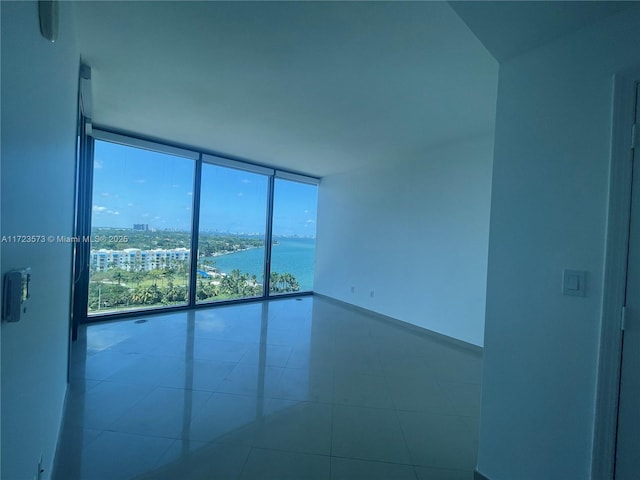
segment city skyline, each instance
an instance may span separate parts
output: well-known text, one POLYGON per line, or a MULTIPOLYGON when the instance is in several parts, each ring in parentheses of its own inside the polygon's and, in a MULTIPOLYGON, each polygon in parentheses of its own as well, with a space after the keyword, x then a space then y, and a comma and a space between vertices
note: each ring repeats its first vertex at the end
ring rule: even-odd
MULTIPOLYGON (((204 230, 200 229, 199 233, 201 234, 227 236, 229 235, 243 237, 257 237, 264 238, 264 232, 238 232, 215 230, 204 230)), ((91 229, 102 230, 123 230, 137 232, 135 228, 123 226, 124 227, 116 226, 97 226, 93 225, 91 229)), ((273 234, 273 238, 292 238, 311 239, 316 238, 315 234, 311 235, 285 234, 273 234)), ((174 228, 155 228, 149 227, 148 232, 162 232, 191 233, 191 230, 186 230, 174 228)))

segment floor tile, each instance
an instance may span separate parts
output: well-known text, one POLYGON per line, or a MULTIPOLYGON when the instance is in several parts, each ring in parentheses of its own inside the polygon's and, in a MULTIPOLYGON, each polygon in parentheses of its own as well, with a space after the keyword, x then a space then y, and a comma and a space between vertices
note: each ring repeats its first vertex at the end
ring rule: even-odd
POLYGON ((332 440, 332 455, 336 456, 405 464, 410 464, 410 459, 398 418, 394 410, 334 405, 332 440))
POLYGON ((398 411, 406 441, 411 454, 411 461, 415 465, 454 469, 473 469, 476 463, 477 445, 463 417, 431 414, 420 412, 410 412, 398 411))
POLYGON ((85 350, 85 354, 74 355, 70 367, 70 375, 71 379, 76 379, 95 380, 99 381, 104 380, 126 367, 140 358, 144 354, 136 353, 126 353, 108 350, 87 354, 85 350))
POLYGON ((482 358, 432 336, 424 335, 321 297, 305 297, 298 300, 290 298, 146 316, 141 324, 132 319, 82 326, 72 348, 71 377, 53 480, 150 479, 316 479, 472 480, 477 452, 482 358))
POLYGON ((82 479, 100 480, 131 479, 153 469, 160 458, 168 449, 174 441, 170 439, 135 435, 116 432, 104 431, 83 451, 82 457, 77 464, 64 464, 57 473, 59 480, 82 479))
POLYGON ((480 358, 474 355, 466 354, 457 354, 459 355, 450 354, 446 361, 441 363, 440 379, 444 381, 463 382, 481 384, 482 374, 482 362, 480 358))
POLYGON ((338 370, 334 373, 333 390, 333 395, 332 399, 334 403, 348 405, 367 407, 388 408, 393 408, 393 404, 386 378, 347 370, 338 370))
POLYGON ((158 376, 156 383, 159 386, 188 389, 201 390, 213 392, 216 391, 222 382, 231 372, 237 364, 229 362, 219 362, 195 359, 185 361, 174 361, 172 364, 164 366, 163 374, 158 376))
POLYGON ((333 393, 333 374, 331 369, 295 368, 285 368, 282 372, 279 380, 271 392, 271 397, 292 400, 332 403, 333 393))
POLYGON ((443 469, 423 467, 415 467, 418 480, 474 480, 474 474, 473 470, 459 470, 443 469))
POLYGON ((262 364, 269 366, 282 367, 286 366, 288 360, 292 350, 292 347, 284 345, 264 344, 264 345, 256 343, 248 345, 247 350, 239 362, 241 364, 257 365, 262 364))
POLYGON ((193 422, 195 416, 201 412, 205 403, 212 394, 208 392, 172 388, 158 387, 142 400, 132 407, 111 426, 110 430, 122 432, 161 437, 167 437, 175 439, 182 438, 189 438, 193 422))
POLYGON ((103 430, 108 428, 131 408, 150 394, 154 387, 144 385, 124 384, 115 382, 103 381, 85 394, 70 397, 67 403, 67 415, 66 420, 69 424, 86 428, 103 430))
POLYGON ((415 377, 389 377, 387 381, 395 409, 402 410, 429 412, 439 414, 455 414, 457 413, 451 403, 451 399, 445 394, 435 380, 425 376, 415 377))
POLYGON ((331 448, 331 428, 332 406, 327 404, 273 399, 268 402, 266 413, 257 424, 253 444, 257 447, 316 454, 329 455, 331 448))
POLYGON ((240 444, 250 446, 253 442, 257 421, 264 413, 265 400, 263 397, 239 395, 220 393, 213 393, 209 398, 192 423, 189 438, 197 441, 240 444))
POLYGON ((153 469, 141 476, 136 480, 174 480, 179 479, 200 480, 223 479, 227 480, 239 478, 250 451, 249 447, 234 445, 228 445, 196 442, 185 440, 177 440, 164 454, 153 469))
POLYGON ((452 408, 457 415, 479 417, 481 404, 481 385, 474 383, 453 382, 441 381, 439 383, 440 390, 442 390, 452 408))
POLYGON ((79 478, 80 474, 80 468, 83 457, 83 452, 102 432, 99 430, 95 430, 69 425, 68 423, 63 426, 56 452, 56 463, 51 477, 55 480, 63 480, 73 478, 79 478))
POLYGON ((218 386, 217 391, 225 393, 236 394, 249 395, 268 396, 272 394, 279 381, 284 369, 280 367, 271 367, 259 365, 252 365, 238 364, 234 368, 223 380, 218 386))
POLYGON ((330 466, 330 458, 326 456, 253 448, 240 477, 243 480, 320 480, 329 478, 330 466))
POLYGON ((333 457, 331 460, 331 480, 416 480, 416 476, 413 466, 388 463, 359 460, 333 457))
POLYGON ((169 356, 147 355, 139 355, 139 357, 105 379, 109 381, 141 385, 157 386, 161 384, 163 380, 177 371, 182 364, 181 360, 169 356))
POLYGON ((193 358, 212 361, 227 362, 239 362, 247 351, 248 347, 247 343, 243 342, 196 337, 194 344, 193 358))

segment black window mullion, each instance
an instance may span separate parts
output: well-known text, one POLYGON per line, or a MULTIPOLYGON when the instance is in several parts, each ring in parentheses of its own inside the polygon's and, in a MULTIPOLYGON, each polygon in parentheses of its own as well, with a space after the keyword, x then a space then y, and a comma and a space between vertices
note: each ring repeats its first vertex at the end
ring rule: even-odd
MULTIPOLYGON (((94 139, 90 132, 85 131, 85 125, 80 125, 80 143, 78 169, 76 235, 86 238, 91 237, 94 165, 94 139)), ((193 185, 189 274, 188 301, 187 305, 165 308, 189 308, 200 306, 197 302, 199 227, 202 197, 202 184, 203 164, 207 155, 193 149, 191 157, 170 152, 168 154, 191 158, 195 163, 193 185)), ((72 332, 76 333, 78 324, 90 321, 100 321, 99 317, 93 320, 88 317, 89 284, 90 270, 90 242, 77 242, 75 254, 72 332)), ((226 303, 238 303, 246 300, 265 299, 270 297, 270 283, 273 241, 275 184, 276 176, 284 174, 282 172, 271 170, 271 174, 264 172, 270 168, 246 162, 247 167, 256 166, 245 170, 267 176, 267 202, 265 216, 265 247, 263 272, 264 276, 262 296, 244 299, 234 299, 226 303)), ((123 312, 123 315, 132 314, 143 314, 148 312, 141 311, 137 312, 123 312)), ((121 135, 120 144, 127 145, 125 136, 121 135)), ((115 313, 106 315, 110 318, 119 315, 115 313)), ((246 163, 237 160, 238 164, 246 163)), ((224 160, 231 161, 223 157, 219 157, 224 160)), ((225 162, 220 166, 227 166, 225 162)))
POLYGON ((196 306, 197 281, 198 251, 199 237, 199 219, 201 196, 202 157, 202 154, 200 154, 195 166, 193 193, 192 216, 192 226, 190 264, 189 299, 189 306, 196 306))
POLYGON ((263 290, 263 297, 265 298, 269 296, 270 288, 271 259, 272 247, 273 208, 275 175, 270 175, 269 178, 267 192, 267 213, 265 239, 265 258, 263 290))

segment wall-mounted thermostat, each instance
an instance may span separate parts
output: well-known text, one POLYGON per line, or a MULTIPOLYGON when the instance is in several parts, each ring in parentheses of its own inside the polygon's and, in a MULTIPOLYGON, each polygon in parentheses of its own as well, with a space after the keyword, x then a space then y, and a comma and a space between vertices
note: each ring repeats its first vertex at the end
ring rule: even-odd
POLYGON ((30 297, 29 290, 29 285, 31 277, 31 269, 29 268, 10 270, 4 275, 3 288, 2 320, 9 322, 18 322, 22 314, 26 313, 27 301, 30 297))

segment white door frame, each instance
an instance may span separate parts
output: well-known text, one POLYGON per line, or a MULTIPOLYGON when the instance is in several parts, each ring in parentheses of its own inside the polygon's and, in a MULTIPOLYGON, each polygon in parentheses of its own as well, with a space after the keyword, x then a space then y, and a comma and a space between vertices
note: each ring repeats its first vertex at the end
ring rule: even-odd
POLYGON ((632 141, 632 127, 634 122, 636 82, 640 81, 640 66, 615 75, 613 81, 613 102, 609 182, 609 198, 606 239, 600 344, 598 366, 594 423, 594 439, 592 452, 591 475, 592 480, 613 479, 614 470, 621 358, 622 350, 622 332, 621 328, 622 310, 625 295, 630 212, 633 152, 631 147, 632 141))

